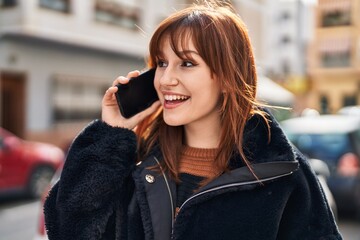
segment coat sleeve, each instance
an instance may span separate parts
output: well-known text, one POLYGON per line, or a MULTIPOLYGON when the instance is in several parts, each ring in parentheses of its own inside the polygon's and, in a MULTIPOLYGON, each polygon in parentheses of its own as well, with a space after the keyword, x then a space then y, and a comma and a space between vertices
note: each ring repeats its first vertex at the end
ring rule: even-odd
POLYGON ((60 179, 50 191, 44 205, 45 223, 48 234, 50 240, 77 239, 115 239, 115 235, 119 235, 114 225, 124 222, 126 211, 127 203, 131 193, 131 171, 133 170, 136 156, 136 136, 132 131, 125 129, 112 127, 97 119, 84 129, 75 139, 70 148, 60 179))
POLYGON ((339 232, 333 215, 321 186, 316 176, 305 157, 300 153, 296 151, 296 157, 300 165, 298 171, 294 173, 295 177, 291 180, 296 182, 295 185, 296 186, 289 199, 285 209, 279 226, 278 239, 291 240, 289 239, 320 240, 336 240, 343 239, 339 232))

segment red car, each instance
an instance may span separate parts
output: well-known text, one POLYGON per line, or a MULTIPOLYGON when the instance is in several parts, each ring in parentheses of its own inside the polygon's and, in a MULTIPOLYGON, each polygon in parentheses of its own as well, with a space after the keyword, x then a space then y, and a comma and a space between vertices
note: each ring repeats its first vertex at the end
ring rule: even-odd
POLYGON ((1 128, 0 129, 0 194, 24 193, 28 196, 35 198, 40 197, 49 184, 54 173, 64 162, 64 152, 60 148, 50 144, 26 141, 21 139, 9 132, 1 128))

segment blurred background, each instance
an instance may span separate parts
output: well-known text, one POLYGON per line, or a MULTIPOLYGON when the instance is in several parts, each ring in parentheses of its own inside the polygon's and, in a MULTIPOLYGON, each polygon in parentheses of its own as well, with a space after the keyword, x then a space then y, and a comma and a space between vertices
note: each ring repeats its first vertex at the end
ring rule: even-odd
MULTIPOLYGON (((148 42, 157 24, 172 12, 192 4, 193 0, 0 0, 0 204, 0 239, 45 239, 41 213, 41 197, 48 188, 49 181, 61 166, 69 144, 79 131, 93 119, 100 117, 101 100, 104 92, 116 77, 132 70, 144 68, 148 42)), ((276 109, 273 113, 283 126, 290 140, 306 155, 315 162, 314 169, 323 182, 341 230, 345 239, 360 240, 360 47, 360 0, 233 0, 232 3, 248 27, 256 58, 259 77, 258 99, 273 105, 288 107, 292 110, 276 109)))

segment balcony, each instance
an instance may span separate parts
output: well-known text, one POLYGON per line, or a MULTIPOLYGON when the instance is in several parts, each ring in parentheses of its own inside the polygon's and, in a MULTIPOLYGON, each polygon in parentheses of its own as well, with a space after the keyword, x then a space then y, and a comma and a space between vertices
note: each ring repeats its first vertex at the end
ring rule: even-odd
POLYGON ((140 18, 139 14, 142 10, 135 7, 124 6, 119 3, 111 1, 101 0, 97 0, 95 6, 95 19, 100 22, 116 25, 126 28, 136 30, 139 23, 140 18))
POLYGON ((70 11, 70 0, 40 0, 39 3, 40 7, 57 11, 67 13, 71 12, 70 11))
POLYGON ((346 31, 340 31, 340 33, 329 35, 328 34, 324 35, 314 44, 310 48, 309 52, 312 56, 312 60, 309 62, 308 69, 308 73, 313 76, 318 74, 323 75, 331 76, 336 75, 350 75, 354 74, 358 71, 354 55, 356 54, 353 50, 355 43, 349 34, 349 33, 345 35, 346 31))
POLYGON ((336 37, 332 37, 324 38, 319 43, 318 47, 320 62, 320 67, 325 68, 346 68, 351 66, 351 41, 350 37, 336 37))
POLYGON ((349 0, 338 0, 334 1, 332 0, 329 0, 325 1, 321 1, 319 7, 320 18, 319 22, 321 27, 347 26, 352 24, 351 21, 351 1, 349 0))
POLYGON ((333 12, 328 12, 330 13, 323 14, 322 21, 322 27, 345 26, 351 25, 351 15, 350 11, 344 12, 339 11, 335 11, 333 12))
POLYGON ((100 79, 92 77, 74 76, 61 74, 57 74, 52 77, 52 92, 53 116, 53 120, 55 124, 58 124, 70 121, 79 121, 100 118, 101 108, 100 103, 104 92, 108 87, 106 83, 109 82, 104 79, 100 79))
POLYGON ((11 7, 15 7, 17 5, 17 1, 15 0, 3 0, 1 1, 0 2, 0 7, 4 8, 11 7))
POLYGON ((321 54, 320 60, 321 64, 321 67, 326 68, 343 68, 350 67, 351 65, 351 55, 349 51, 345 51, 347 52, 331 53, 325 53, 321 54))
POLYGON ((25 37, 45 40, 52 42, 80 46, 115 53, 119 53, 139 57, 143 57, 147 49, 148 36, 137 29, 146 27, 152 29, 153 24, 144 26, 144 23, 152 22, 144 19, 145 16, 149 17, 149 15, 143 14, 148 3, 137 7, 133 6, 123 5, 116 1, 104 0, 78 0, 74 1, 68 0, 40 0, 36 1, 20 0, 0 0, 0 36, 25 37))

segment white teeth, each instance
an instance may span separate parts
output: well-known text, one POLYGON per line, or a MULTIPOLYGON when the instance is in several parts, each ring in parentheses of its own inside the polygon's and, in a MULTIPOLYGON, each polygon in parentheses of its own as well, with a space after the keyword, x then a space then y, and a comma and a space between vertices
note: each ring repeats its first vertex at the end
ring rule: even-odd
POLYGON ((189 97, 181 95, 182 96, 178 95, 164 95, 165 100, 169 101, 178 100, 185 100, 189 98, 189 97))

